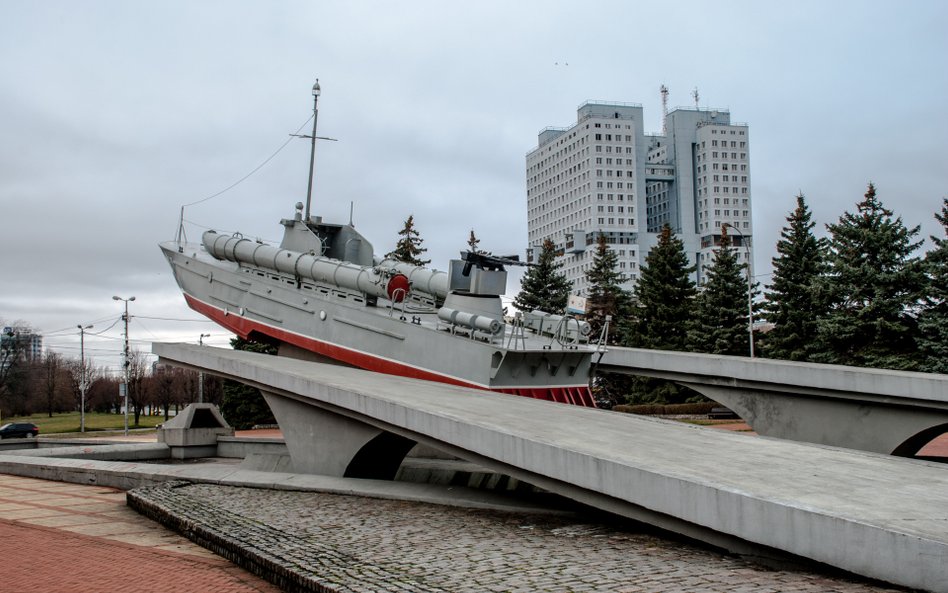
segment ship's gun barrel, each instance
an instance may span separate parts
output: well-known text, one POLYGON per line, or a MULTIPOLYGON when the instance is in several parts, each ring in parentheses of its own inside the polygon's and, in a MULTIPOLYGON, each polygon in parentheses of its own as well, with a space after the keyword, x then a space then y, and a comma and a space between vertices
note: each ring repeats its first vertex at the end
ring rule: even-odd
POLYGON ((214 231, 206 231, 202 237, 205 248, 214 258, 263 267, 314 281, 326 283, 399 302, 405 297, 409 288, 409 280, 404 274, 375 267, 362 266, 344 261, 283 249, 248 239, 237 234, 230 236, 219 234, 214 231))
POLYGON ((430 294, 441 299, 446 298, 449 292, 449 286, 448 273, 410 264, 392 258, 376 260, 376 267, 394 270, 408 278, 413 289, 430 294))
POLYGON ((464 275, 469 275, 470 271, 472 267, 477 267, 484 270, 493 271, 503 271, 505 266, 511 265, 528 267, 533 265, 525 262, 521 262, 518 255, 502 256, 497 256, 489 254, 469 251, 463 251, 460 256, 465 263, 464 268, 464 275))

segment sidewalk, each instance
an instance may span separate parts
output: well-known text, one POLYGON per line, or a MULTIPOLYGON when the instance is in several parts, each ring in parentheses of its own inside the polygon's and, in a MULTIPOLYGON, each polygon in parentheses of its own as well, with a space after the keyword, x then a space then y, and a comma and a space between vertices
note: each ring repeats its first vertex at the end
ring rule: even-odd
POLYGON ((0 573, 5 591, 47 591, 61 593, 96 591, 133 591, 147 593, 169 593, 201 590, 228 593, 279 593, 279 589, 141 516, 126 506, 124 492, 109 488, 46 481, 0 474, 0 573))

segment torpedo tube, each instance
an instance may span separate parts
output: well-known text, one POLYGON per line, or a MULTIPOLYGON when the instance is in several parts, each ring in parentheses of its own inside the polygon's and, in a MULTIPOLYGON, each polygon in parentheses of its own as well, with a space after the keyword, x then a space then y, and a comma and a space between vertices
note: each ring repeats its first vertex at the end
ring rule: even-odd
POLYGON ((206 231, 201 238, 207 252, 217 259, 266 268, 310 280, 332 284, 347 289, 360 291, 373 296, 389 299, 394 302, 401 302, 407 295, 411 285, 407 276, 399 272, 379 267, 362 266, 348 262, 280 248, 245 238, 238 234, 230 236, 219 234, 215 231, 206 231))

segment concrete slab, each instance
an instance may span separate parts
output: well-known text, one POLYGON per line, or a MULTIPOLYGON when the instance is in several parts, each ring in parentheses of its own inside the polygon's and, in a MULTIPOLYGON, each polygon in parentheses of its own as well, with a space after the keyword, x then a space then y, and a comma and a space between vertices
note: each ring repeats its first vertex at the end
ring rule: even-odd
MULTIPOLYGON (((176 480, 233 486, 332 493, 395 500, 403 500, 467 508, 515 512, 561 514, 559 510, 552 510, 493 492, 464 487, 331 477, 301 474, 258 471, 243 469, 237 464, 212 464, 173 465, 67 459, 19 457, 11 456, 0 457, 0 473, 28 477, 42 476, 43 480, 102 485, 126 490, 176 480)), ((112 498, 124 500, 125 494, 108 494, 96 498, 103 499, 112 498)))
MULTIPOLYGON (((941 465, 857 451, 764 438, 750 439, 723 431, 393 377, 334 366, 213 348, 155 343, 154 350, 165 362, 176 362, 232 378, 443 448, 464 458, 602 508, 695 536, 712 532, 780 550, 893 583, 935 591, 948 589, 948 471, 941 465)), ((279 480, 285 484, 304 479, 298 476, 279 480)), ((247 483, 262 484, 257 476, 247 476, 247 483)), ((227 478, 240 480, 239 470, 227 478)))
POLYGON ((27 508, 25 509, 0 512, 0 519, 22 521, 38 518, 56 516, 62 513, 58 510, 50 508, 27 508))
POLYGON ((908 457, 914 456, 932 439, 945 432, 948 421, 948 375, 718 355, 610 347, 597 364, 600 371, 655 377, 674 381, 697 391, 734 411, 761 435, 908 457))
POLYGON ((62 527, 93 524, 99 522, 100 518, 90 515, 79 515, 72 513, 65 512, 41 518, 21 519, 21 522, 49 527, 54 527, 58 528, 62 527))

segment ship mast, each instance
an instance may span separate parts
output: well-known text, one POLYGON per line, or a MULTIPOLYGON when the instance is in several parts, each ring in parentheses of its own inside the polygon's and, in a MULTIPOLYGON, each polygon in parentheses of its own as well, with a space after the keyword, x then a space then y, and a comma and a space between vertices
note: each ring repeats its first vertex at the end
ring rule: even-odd
POLYGON ((304 220, 308 223, 310 219, 311 203, 314 170, 317 122, 318 116, 318 101, 321 91, 318 80, 318 78, 312 88, 312 92, 314 99, 313 131, 311 137, 311 159, 309 173, 305 212, 305 216, 304 220))

